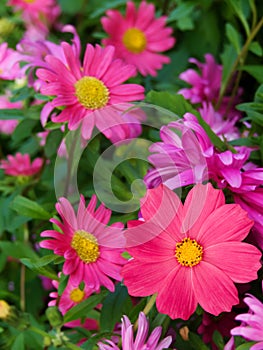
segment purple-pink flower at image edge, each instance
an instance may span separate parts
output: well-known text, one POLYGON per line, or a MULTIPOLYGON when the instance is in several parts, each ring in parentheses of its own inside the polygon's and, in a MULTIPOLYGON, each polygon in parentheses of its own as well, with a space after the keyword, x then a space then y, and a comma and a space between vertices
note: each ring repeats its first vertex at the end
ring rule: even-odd
POLYGON ((21 78, 23 75, 19 65, 19 61, 21 60, 21 55, 17 52, 14 50, 10 48, 8 48, 8 43, 4 42, 0 45, 0 79, 5 80, 13 80, 17 78, 21 78))
POLYGON ((263 350, 263 303, 252 295, 248 294, 244 299, 244 302, 248 305, 249 309, 248 313, 238 315, 235 319, 242 322, 241 325, 231 330, 231 334, 234 336, 241 336, 247 340, 257 342, 249 350, 263 350))
POLYGON ((139 316, 138 325, 138 332, 134 340, 134 335, 133 326, 130 321, 128 317, 124 315, 122 319, 122 331, 121 335, 122 347, 117 346, 114 342, 110 340, 106 340, 98 343, 99 350, 140 350, 144 349, 151 350, 161 350, 169 347, 172 341, 172 336, 165 337, 160 343, 159 341, 162 331, 162 327, 156 327, 148 338, 149 326, 149 322, 143 312, 140 312, 139 316))

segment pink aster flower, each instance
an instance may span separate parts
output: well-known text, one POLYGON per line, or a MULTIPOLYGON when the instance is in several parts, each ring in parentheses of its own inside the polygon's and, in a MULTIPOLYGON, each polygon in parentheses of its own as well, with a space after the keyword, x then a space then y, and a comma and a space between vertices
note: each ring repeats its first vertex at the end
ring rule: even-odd
POLYGON ((163 64, 170 62, 170 58, 159 53, 174 47, 175 39, 171 36, 173 28, 165 27, 166 17, 162 16, 156 20, 155 15, 155 8, 153 4, 149 4, 145 1, 141 2, 137 11, 134 2, 128 1, 127 4, 126 15, 124 18, 118 10, 108 10, 106 13, 107 17, 103 17, 101 20, 104 30, 109 34, 109 38, 103 39, 102 42, 105 45, 113 45, 116 49, 115 53, 117 58, 122 58, 126 63, 133 64, 140 73, 145 76, 149 74, 153 76, 157 76, 157 70, 162 68, 163 64))
POLYGON ((98 45, 94 47, 90 44, 87 45, 84 57, 84 63, 82 67, 71 46, 64 41, 61 45, 66 59, 67 64, 53 56, 46 56, 46 61, 49 67, 37 69, 37 77, 46 83, 41 89, 41 93, 45 95, 54 95, 56 96, 52 102, 48 102, 43 109, 41 117, 42 121, 46 121, 51 111, 56 107, 65 106, 59 115, 51 117, 53 122, 68 122, 68 126, 70 130, 76 129, 82 121, 82 136, 86 139, 90 138, 94 125, 110 139, 111 134, 109 128, 120 124, 120 130, 118 131, 121 135, 123 120, 119 112, 126 109, 132 105, 128 102, 144 99, 144 88, 136 84, 121 84, 136 74, 134 66, 124 64, 121 60, 114 59, 114 47, 110 46, 103 48, 98 45))
POLYGON ((12 6, 15 12, 22 11, 22 17, 26 24, 32 32, 32 27, 35 27, 39 31, 44 34, 44 36, 48 34, 49 29, 55 22, 60 14, 61 11, 59 6, 55 0, 9 0, 8 3, 9 6, 12 6))
POLYGON ((21 59, 21 55, 17 52, 14 50, 10 48, 8 48, 8 44, 5 42, 1 44, 0 45, 0 79, 7 80, 13 80, 17 78, 21 77, 21 72, 19 64, 19 60, 21 59))
MULTIPOLYGON (((68 310, 77 305, 88 298, 92 294, 93 290, 90 289, 85 285, 83 289, 79 289, 79 285, 74 285, 69 282, 60 297, 57 292, 52 292, 49 294, 51 298, 55 298, 48 303, 48 306, 55 306, 57 305, 63 316, 68 310)), ((90 330, 94 330, 98 329, 98 324, 96 320, 90 319, 85 319, 84 323, 79 320, 72 321, 65 324, 65 326, 70 327, 74 327, 81 326, 85 328, 90 330)), ((59 285, 58 281, 53 280, 52 283, 55 288, 58 289, 59 285)))
POLYGON ((249 306, 249 312, 245 314, 241 314, 236 317, 236 320, 243 322, 240 326, 235 328, 231 330, 231 335, 241 336, 247 340, 253 341, 257 342, 252 346, 251 345, 250 350, 263 350, 263 306, 262 302, 252 295, 248 294, 247 293, 247 297, 244 298, 244 302, 249 306))
POLYGON ((172 319, 179 318, 186 320, 193 314, 198 304, 206 311, 216 316, 223 312, 230 311, 233 305, 238 304, 239 300, 235 283, 245 283, 257 278, 257 272, 261 265, 260 261, 261 253, 257 248, 247 243, 241 242, 248 234, 253 222, 247 217, 247 213, 237 204, 225 204, 224 192, 214 189, 209 182, 207 185, 198 184, 190 191, 183 206, 177 195, 165 186, 161 185, 155 189, 148 190, 146 197, 142 200, 141 213, 146 223, 138 222, 137 226, 128 228, 126 235, 129 254, 133 257, 123 268, 122 274, 130 295, 143 297, 157 293, 156 305, 159 312, 169 315, 172 319))
POLYGON ((120 350, 118 349, 127 350, 140 350, 144 349, 151 350, 161 350, 165 348, 168 348, 172 341, 172 337, 168 336, 159 342, 160 336, 161 338, 162 328, 157 326, 152 332, 148 338, 149 327, 149 323, 144 313, 140 312, 139 316, 138 325, 138 330, 136 336, 134 340, 133 327, 128 317, 124 315, 122 319, 122 348, 119 347, 114 343, 110 340, 104 341, 106 343, 98 342, 99 350, 120 350))
POLYGON ((56 208, 63 221, 61 222, 55 219, 49 220, 58 226, 62 232, 55 230, 49 230, 42 232, 41 236, 50 238, 39 243, 44 248, 53 250, 56 255, 64 256, 65 260, 63 267, 63 273, 70 276, 68 282, 75 286, 79 285, 83 280, 88 288, 99 291, 101 284, 111 291, 115 289, 112 279, 119 281, 121 280, 120 270, 126 261, 121 255, 125 244, 122 229, 124 224, 118 223, 107 226, 111 216, 111 211, 102 205, 95 209, 97 200, 95 194, 91 199, 87 208, 85 206, 85 201, 83 196, 81 196, 78 208, 77 214, 75 214, 74 209, 66 198, 60 198, 59 203, 56 204, 56 208))
MULTIPOLYGON (((214 58, 211 54, 207 53, 205 56, 205 63, 200 62, 194 58, 190 58, 188 62, 195 64, 201 73, 199 73, 193 69, 189 69, 179 75, 180 79, 193 86, 189 88, 184 88, 178 91, 178 93, 183 95, 185 98, 190 100, 193 104, 205 102, 212 103, 215 107, 218 102, 222 79, 222 65, 217 64, 214 58)), ((228 104, 230 101, 230 97, 226 96, 223 99, 218 112, 224 115, 227 111, 228 119, 236 116, 238 112, 233 109, 233 105, 236 105, 239 101, 239 95, 241 94, 241 90, 239 90, 237 96, 231 104, 232 108, 228 108, 228 104)))
POLYGON ((32 176, 38 173, 41 169, 43 165, 43 159, 39 158, 37 158, 31 163, 30 157, 29 154, 25 154, 17 153, 13 156, 14 155, 9 155, 7 156, 7 160, 2 160, 0 164, 0 168, 3 169, 6 175, 17 176, 32 176))

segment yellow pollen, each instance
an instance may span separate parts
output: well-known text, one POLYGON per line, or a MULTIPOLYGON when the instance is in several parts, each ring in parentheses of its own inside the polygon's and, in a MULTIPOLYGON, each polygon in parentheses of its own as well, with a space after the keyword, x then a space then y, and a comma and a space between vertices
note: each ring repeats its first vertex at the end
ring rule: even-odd
POLYGON ((91 234, 83 230, 77 230, 74 234, 71 242, 71 246, 76 252, 81 260, 86 263, 91 263, 95 262, 98 258, 100 253, 99 250, 99 246, 96 238, 91 234))
POLYGON ((122 38, 122 41, 127 50, 133 53, 137 54, 142 52, 145 48, 147 43, 145 35, 142 31, 136 28, 129 28, 124 34, 122 38))
POLYGON ((183 266, 192 267, 200 263, 201 259, 202 261, 203 250, 202 246, 197 243, 196 240, 189 238, 184 238, 182 241, 176 244, 175 257, 176 257, 178 262, 183 266))
POLYGON ((4 300, 0 300, 0 319, 6 319, 10 312, 10 308, 9 304, 5 301, 4 300))
POLYGON ((91 109, 93 110, 101 108, 107 105, 109 98, 109 91, 102 81, 94 77, 85 76, 78 80, 75 84, 75 93, 80 104, 87 109, 91 109))
POLYGON ((83 299, 85 295, 85 292, 79 289, 80 288, 77 288, 73 289, 70 293, 70 298, 73 302, 78 303, 80 303, 83 299))

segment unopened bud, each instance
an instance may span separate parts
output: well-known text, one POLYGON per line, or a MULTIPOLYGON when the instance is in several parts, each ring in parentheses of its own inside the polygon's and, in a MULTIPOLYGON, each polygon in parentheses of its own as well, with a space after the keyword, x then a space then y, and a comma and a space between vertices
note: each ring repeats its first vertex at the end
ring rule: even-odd
POLYGON ((46 315, 50 324, 53 328, 62 326, 63 324, 63 317, 62 315, 56 306, 51 306, 53 307, 49 307, 46 311, 46 315))

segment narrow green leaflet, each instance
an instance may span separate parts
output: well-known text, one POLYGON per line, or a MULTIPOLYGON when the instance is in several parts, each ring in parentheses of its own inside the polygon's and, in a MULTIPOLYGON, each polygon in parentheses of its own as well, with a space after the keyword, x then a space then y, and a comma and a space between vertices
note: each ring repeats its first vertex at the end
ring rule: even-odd
POLYGON ((19 195, 19 196, 16 197, 10 205, 11 208, 19 213, 20 215, 28 217, 35 219, 49 220, 51 218, 51 214, 49 213, 45 210, 37 203, 25 197, 19 195))
POLYGON ((251 75, 261 84, 263 84, 263 70, 262 65, 246 65, 242 67, 241 68, 241 69, 247 72, 251 75))
POLYGON ((240 33, 236 30, 234 26, 229 23, 227 23, 226 26, 226 33, 229 40, 233 45, 237 52, 239 54, 241 50, 241 37, 240 33))
POLYGON ((99 293, 101 294, 96 294, 91 296, 87 299, 77 305, 69 310, 64 316, 64 323, 66 323, 86 316, 88 312, 98 305, 106 296, 108 292, 109 291, 103 291, 99 293))
POLYGON ((24 119, 24 115, 22 110, 20 109, 0 109, 0 120, 5 120, 14 119, 21 120, 19 119, 24 119))
POLYGON ((17 241, 13 242, 7 241, 0 241, 0 249, 4 251, 8 254, 7 255, 12 257, 18 259, 26 258, 37 259, 37 255, 28 244, 23 242, 17 241))

